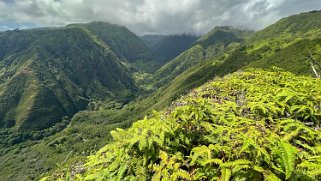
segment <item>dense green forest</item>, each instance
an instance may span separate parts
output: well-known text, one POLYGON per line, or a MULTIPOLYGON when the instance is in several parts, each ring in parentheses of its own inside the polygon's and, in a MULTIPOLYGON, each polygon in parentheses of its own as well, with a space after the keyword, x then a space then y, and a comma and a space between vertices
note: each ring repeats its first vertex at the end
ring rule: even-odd
POLYGON ((41 178, 45 180, 69 179, 108 180, 213 180, 320 180, 321 161, 320 156, 320 79, 311 78, 321 74, 321 12, 313 11, 284 18, 272 25, 258 32, 237 29, 230 27, 217 27, 197 40, 194 36, 154 36, 138 37, 125 27, 101 22, 94 22, 86 24, 73 24, 59 28, 43 28, 0 32, 0 164, 0 180, 35 180, 41 178), (170 44, 176 45, 170 52, 166 50, 170 44))

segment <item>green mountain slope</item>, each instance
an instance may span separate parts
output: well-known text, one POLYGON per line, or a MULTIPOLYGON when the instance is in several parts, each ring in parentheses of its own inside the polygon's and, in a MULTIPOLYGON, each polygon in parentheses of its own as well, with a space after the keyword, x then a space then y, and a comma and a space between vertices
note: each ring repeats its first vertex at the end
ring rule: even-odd
POLYGON ((170 35, 166 36, 156 35, 146 35, 140 38, 142 38, 142 39, 149 48, 153 54, 153 55, 157 61, 160 65, 164 65, 165 64, 177 56, 191 46, 198 38, 197 36, 182 34, 184 35, 170 35))
POLYGON ((42 180, 56 180, 70 177, 75 180, 189 180, 229 180, 233 179, 250 180, 321 180, 321 168, 320 149, 321 133, 319 129, 320 124, 318 120, 321 111, 319 107, 321 84, 321 80, 302 76, 296 76, 290 73, 278 70, 271 72, 252 69, 245 72, 240 72, 214 80, 192 91, 188 95, 181 98, 170 107, 162 112, 155 112, 150 116, 133 124, 128 130, 118 129, 111 132, 114 141, 104 147, 94 155, 90 156, 85 163, 81 163, 66 170, 61 170, 56 174, 42 180))
MULTIPOLYGON (((231 58, 233 62, 240 61, 236 59, 244 60, 242 62, 252 67, 260 67, 262 68, 270 66, 277 66, 298 74, 313 75, 311 64, 312 63, 311 58, 320 62, 320 53, 321 51, 320 46, 321 30, 320 32, 321 24, 321 11, 312 11, 314 12, 303 13, 285 18, 261 31, 257 32, 246 44, 239 52, 238 57, 231 58)), ((320 67, 314 65, 319 70, 320 72, 320 67)))
POLYGON ((100 46, 84 31, 78 28, 63 28, 59 29, 37 30, 30 30, 1 33, 0 37, 3 51, 0 64, 1 70, 0 77, 1 81, 0 90, 0 113, 1 127, 16 127, 17 129, 30 130, 47 128, 59 121, 65 116, 70 116, 80 110, 85 108, 90 98, 103 98, 108 97, 117 99, 124 98, 137 89, 136 85, 126 69, 112 51, 100 46), (18 38, 27 36, 26 40, 18 38))
POLYGON ((119 59, 136 69, 140 71, 148 71, 150 72, 155 70, 159 66, 154 60, 152 54, 142 40, 125 27, 101 22, 93 22, 86 24, 74 24, 66 26, 68 27, 79 27, 84 29, 91 34, 101 41, 108 47, 117 55, 119 59))
POLYGON ((252 41, 261 41, 265 39, 271 39, 277 37, 284 36, 284 34, 298 35, 302 35, 307 34, 312 30, 317 31, 320 29, 321 20, 320 19, 320 11, 313 11, 309 12, 306 12, 299 14, 283 18, 274 24, 268 27, 261 31, 257 32, 255 36, 252 37, 252 41))
POLYGON ((198 40, 192 47, 182 53, 174 59, 159 69, 155 74, 153 78, 156 86, 164 85, 188 69, 196 65, 197 63, 217 57, 224 56, 224 54, 230 50, 232 50, 240 44, 244 39, 250 35, 250 32, 246 31, 237 30, 230 27, 216 27, 210 32, 206 35, 198 40))

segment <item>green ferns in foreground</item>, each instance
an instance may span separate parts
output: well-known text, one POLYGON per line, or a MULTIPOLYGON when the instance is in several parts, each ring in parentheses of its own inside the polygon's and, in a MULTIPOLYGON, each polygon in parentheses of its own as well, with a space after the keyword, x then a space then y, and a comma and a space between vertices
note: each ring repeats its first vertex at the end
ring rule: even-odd
POLYGON ((55 179, 72 178, 78 180, 196 180, 307 180, 321 180, 321 133, 319 129, 321 116, 321 80, 308 77, 296 76, 290 73, 277 70, 273 72, 251 69, 244 72, 238 72, 210 82, 193 91, 186 96, 175 102, 172 106, 161 113, 156 112, 151 116, 135 123, 127 130, 118 129, 111 133, 115 141, 107 145, 88 159, 81 169, 71 169, 67 173, 53 176, 44 179, 55 179))

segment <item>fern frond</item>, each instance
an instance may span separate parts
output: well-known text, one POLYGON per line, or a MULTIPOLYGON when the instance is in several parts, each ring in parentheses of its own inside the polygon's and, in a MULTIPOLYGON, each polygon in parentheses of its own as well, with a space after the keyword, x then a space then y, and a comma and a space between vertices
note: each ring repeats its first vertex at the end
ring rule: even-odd
POLYGON ((227 168, 222 168, 221 170, 221 174, 220 181, 230 181, 230 180, 232 173, 231 169, 227 168))
POLYGON ((278 155, 280 159, 280 164, 281 164, 284 171, 285 171, 285 175, 286 179, 290 178, 291 174, 293 173, 294 167, 297 151, 292 145, 288 143, 281 140, 279 140, 278 143, 278 155))

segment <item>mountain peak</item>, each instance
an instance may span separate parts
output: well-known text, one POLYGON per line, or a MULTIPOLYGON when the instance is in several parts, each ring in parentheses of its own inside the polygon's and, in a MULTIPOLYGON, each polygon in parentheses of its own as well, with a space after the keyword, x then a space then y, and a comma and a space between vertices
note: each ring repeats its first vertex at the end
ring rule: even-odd
POLYGON ((249 36, 252 32, 247 30, 243 30, 237 29, 233 27, 229 26, 216 26, 208 33, 197 41, 197 43, 201 44, 206 47, 213 44, 220 42, 224 42, 224 44, 227 44, 231 42, 238 42, 243 41, 244 38, 249 36))
POLYGON ((218 31, 230 31, 237 30, 237 29, 231 26, 216 26, 209 32, 218 31))

